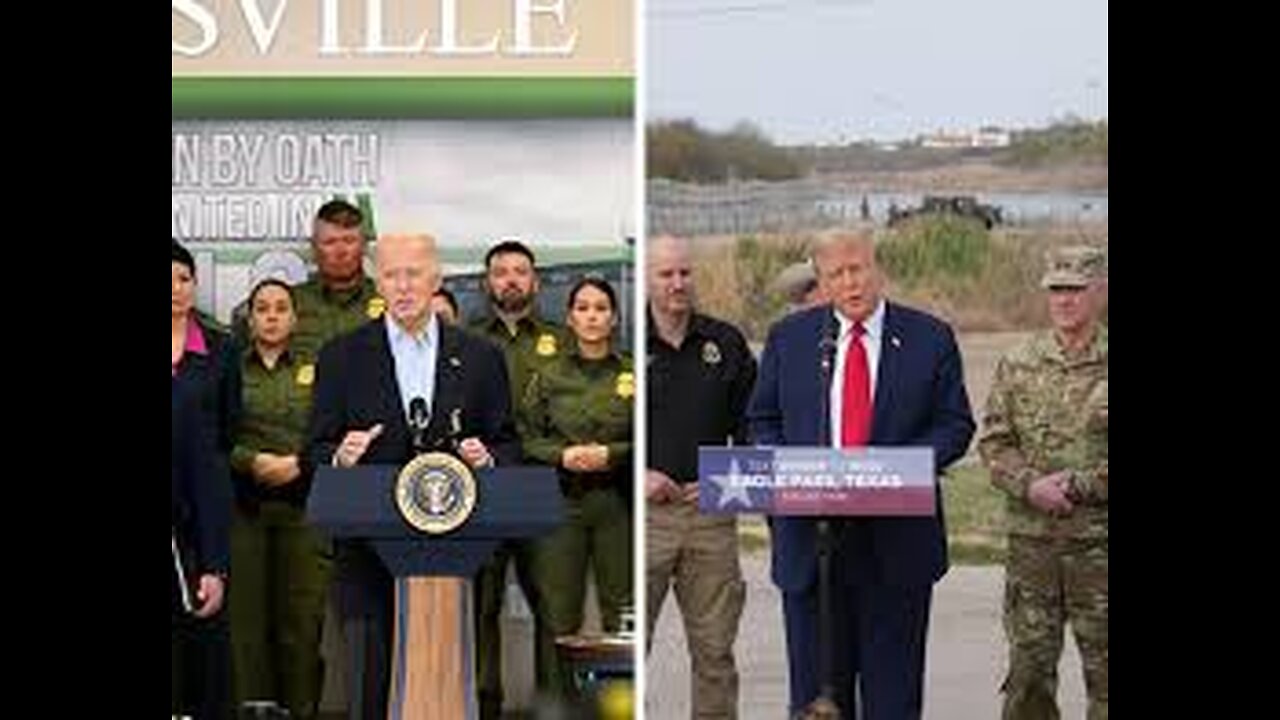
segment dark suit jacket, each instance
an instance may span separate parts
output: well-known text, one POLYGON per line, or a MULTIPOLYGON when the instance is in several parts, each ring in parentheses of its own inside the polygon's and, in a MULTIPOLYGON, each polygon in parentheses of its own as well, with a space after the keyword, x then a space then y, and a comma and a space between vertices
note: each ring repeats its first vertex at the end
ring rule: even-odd
MULTIPOLYGON (((975 429, 963 380, 961 361, 951 328, 933 316, 886 301, 869 445, 887 446, 932 446, 938 472, 964 455, 975 429)), ((823 369, 824 346, 830 348, 836 322, 831 305, 824 305, 785 317, 771 329, 761 362, 760 375, 747 414, 753 440, 757 445, 829 446, 828 393, 829 372, 823 369)), ((843 524, 839 547, 845 578, 916 586, 936 582, 947 570, 946 539, 941 497, 936 518, 869 518, 843 524)), ((776 517, 771 521, 773 581, 784 591, 802 591, 812 586, 816 577, 816 533, 813 519, 776 517)))
POLYGON ((205 354, 189 352, 183 354, 172 379, 171 404, 171 490, 172 524, 177 533, 180 548, 189 560, 188 571, 192 573, 227 573, 229 569, 229 521, 232 490, 227 455, 231 446, 231 431, 239 414, 240 380, 230 340, 209 317, 193 311, 191 321, 197 323, 203 333, 207 350, 205 354))
MULTIPOLYGON (((202 405, 202 386, 193 382, 189 376, 173 377, 171 388, 171 523, 176 532, 180 548, 189 561, 185 568, 188 574, 227 573, 229 564, 228 528, 230 509, 230 486, 224 475, 219 475, 214 427, 207 421, 206 412, 202 405)), ((193 584, 197 577, 188 577, 193 584)))
MULTIPOLYGON (((411 431, 406 419, 384 321, 380 318, 326 344, 318 358, 314 398, 303 471, 307 479, 316 465, 329 464, 344 435, 351 430, 365 430, 381 422, 383 431, 360 460, 361 464, 403 464, 413 456, 411 431)), ((435 381, 427 439, 432 446, 449 452, 449 440, 476 436, 485 443, 497 464, 518 464, 521 454, 512 419, 506 365, 501 351, 489 341, 468 334, 441 322, 435 381), (456 415, 460 421, 460 432, 453 434, 452 419, 456 415)))
POLYGON ((178 366, 177 376, 199 389, 201 407, 215 431, 215 441, 224 466, 219 472, 230 473, 224 465, 234 443, 233 438, 241 407, 242 380, 240 376, 237 350, 229 335, 207 316, 193 310, 192 320, 197 323, 203 332, 208 354, 185 353, 178 366))

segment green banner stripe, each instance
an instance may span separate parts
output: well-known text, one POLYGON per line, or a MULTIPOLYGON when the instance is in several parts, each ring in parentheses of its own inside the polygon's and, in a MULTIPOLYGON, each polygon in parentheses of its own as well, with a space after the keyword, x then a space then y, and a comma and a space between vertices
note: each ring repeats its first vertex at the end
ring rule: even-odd
POLYGON ((357 77, 331 78, 276 78, 172 77, 172 119, 285 119, 322 118, 327 119, 611 117, 625 117, 631 115, 634 104, 634 79, 629 77, 419 78, 357 77))

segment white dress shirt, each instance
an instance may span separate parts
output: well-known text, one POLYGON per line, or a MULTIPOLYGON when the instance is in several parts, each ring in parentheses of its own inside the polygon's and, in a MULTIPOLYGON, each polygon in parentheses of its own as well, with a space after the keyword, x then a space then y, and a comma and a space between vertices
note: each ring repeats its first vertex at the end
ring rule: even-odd
MULTIPOLYGON (((841 314, 838 310, 832 310, 839 325, 839 333, 837 339, 835 363, 829 391, 830 403, 830 439, 832 447, 841 448, 844 375, 849 341, 855 323, 841 314)), ((861 341, 866 352, 869 368, 869 398, 874 408, 876 384, 883 332, 885 302, 881 298, 871 314, 863 323, 864 332, 861 341)))
POLYGON ((389 347, 393 356, 397 383, 399 388, 405 417, 409 417, 409 407, 413 398, 420 397, 427 403, 428 412, 432 410, 435 382, 436 360, 438 355, 439 331, 437 318, 432 314, 425 327, 417 336, 411 335, 394 322, 389 313, 384 315, 389 347))

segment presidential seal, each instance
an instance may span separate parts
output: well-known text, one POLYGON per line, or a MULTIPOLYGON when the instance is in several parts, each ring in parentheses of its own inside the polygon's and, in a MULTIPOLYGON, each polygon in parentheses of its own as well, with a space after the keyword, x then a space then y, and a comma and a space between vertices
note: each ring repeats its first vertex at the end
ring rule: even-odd
POLYGON ((408 524, 425 533, 435 535, 450 532, 465 523, 475 508, 477 497, 477 483, 470 469, 458 458, 442 452, 432 452, 418 455, 401 470, 395 488, 395 501, 401 515, 408 524))

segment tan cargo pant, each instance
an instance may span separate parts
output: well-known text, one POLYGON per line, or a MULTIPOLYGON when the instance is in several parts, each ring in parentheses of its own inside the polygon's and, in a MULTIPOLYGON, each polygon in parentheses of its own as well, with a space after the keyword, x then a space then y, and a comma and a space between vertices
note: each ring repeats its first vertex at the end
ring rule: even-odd
POLYGON ((683 620, 692 665, 691 704, 693 718, 737 718, 738 679, 733 650, 745 597, 745 587, 739 562, 736 518, 732 516, 702 516, 695 506, 685 503, 649 503, 647 507, 646 542, 647 636, 650 640, 669 587, 673 589, 683 620))

